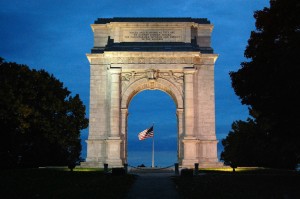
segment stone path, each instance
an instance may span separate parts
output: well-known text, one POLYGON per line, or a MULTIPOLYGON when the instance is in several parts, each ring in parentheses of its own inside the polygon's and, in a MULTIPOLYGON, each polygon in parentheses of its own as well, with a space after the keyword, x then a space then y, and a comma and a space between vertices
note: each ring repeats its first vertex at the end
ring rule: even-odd
POLYGON ((135 182, 129 192, 126 198, 127 199, 166 199, 164 198, 171 199, 178 199, 180 198, 175 188, 175 184, 172 181, 171 176, 174 176, 174 173, 139 173, 135 182))

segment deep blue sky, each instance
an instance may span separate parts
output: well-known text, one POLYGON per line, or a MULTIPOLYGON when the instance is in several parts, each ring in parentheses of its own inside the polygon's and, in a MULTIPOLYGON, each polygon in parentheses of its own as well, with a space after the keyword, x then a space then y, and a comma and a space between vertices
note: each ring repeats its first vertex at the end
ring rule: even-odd
MULTIPOLYGON (((32 68, 44 69, 53 74, 74 94, 78 93, 89 111, 89 64, 85 54, 93 47, 93 34, 90 26, 98 17, 183 17, 208 18, 214 26, 212 37, 212 44, 215 53, 219 54, 215 69, 216 113, 216 122, 217 138, 221 140, 228 134, 233 121, 246 118, 248 114, 247 107, 242 106, 238 98, 233 92, 228 72, 237 70, 241 62, 245 60, 243 55, 251 30, 254 30, 254 23, 253 12, 269 5, 269 0, 163 0, 153 0, 149 1, 133 0, 41 0, 0 0, 0 56, 10 61, 28 65, 32 68)), ((156 146, 162 150, 177 150, 173 140, 177 140, 173 132, 176 127, 175 110, 174 105, 169 96, 161 92, 142 92, 133 99, 130 105, 129 128, 129 150, 141 150, 135 140, 137 132, 146 128, 154 122, 157 131, 165 136, 159 140, 167 140, 164 144, 156 146), (153 111, 142 110, 146 106, 153 111), (146 121, 145 116, 151 118, 146 121), (159 102, 153 102, 156 98, 159 102), (148 102, 144 99, 153 100, 148 102), (157 116, 155 120, 153 115, 157 116)), ((87 138, 87 129, 82 134, 83 139, 87 138)))

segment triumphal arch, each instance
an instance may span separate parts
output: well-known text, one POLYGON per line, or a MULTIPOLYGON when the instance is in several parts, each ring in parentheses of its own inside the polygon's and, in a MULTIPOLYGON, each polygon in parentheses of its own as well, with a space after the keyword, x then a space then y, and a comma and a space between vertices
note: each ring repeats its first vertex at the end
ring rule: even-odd
POLYGON ((133 97, 141 91, 157 89, 165 92, 171 96, 176 104, 178 125, 178 163, 183 167, 193 167, 195 163, 199 163, 199 167, 213 167, 222 165, 217 159, 217 143, 215 129, 214 65, 218 55, 214 54, 211 44, 211 34, 213 26, 207 19, 201 18, 100 18, 91 25, 94 35, 94 46, 87 56, 90 63, 90 117, 89 134, 87 142, 87 159, 81 166, 90 167, 103 167, 104 162, 113 167, 119 167, 127 162, 127 128, 128 106, 133 97))

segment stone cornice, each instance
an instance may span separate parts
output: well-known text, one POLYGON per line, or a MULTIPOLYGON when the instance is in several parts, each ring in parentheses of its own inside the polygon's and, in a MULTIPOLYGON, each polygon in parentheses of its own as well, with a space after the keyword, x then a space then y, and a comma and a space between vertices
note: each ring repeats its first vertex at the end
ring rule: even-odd
POLYGON ((95 24, 105 24, 115 22, 157 22, 192 22, 200 24, 210 24, 210 21, 206 18, 200 18, 182 17, 116 17, 112 18, 98 18, 95 22, 95 24))
POLYGON ((87 54, 88 61, 92 64, 214 64, 219 55, 215 54, 203 54, 192 52, 106 52, 101 54, 87 54))

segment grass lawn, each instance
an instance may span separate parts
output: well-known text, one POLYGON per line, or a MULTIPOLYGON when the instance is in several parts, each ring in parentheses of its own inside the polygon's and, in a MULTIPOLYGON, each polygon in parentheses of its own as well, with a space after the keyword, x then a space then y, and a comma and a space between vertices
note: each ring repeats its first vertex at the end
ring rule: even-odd
POLYGON ((251 170, 233 173, 232 172, 207 170, 202 170, 200 176, 188 177, 174 177, 174 182, 175 182, 180 194, 184 198, 224 199, 296 199, 300 199, 300 174, 296 172, 272 170, 265 169, 267 170, 251 170))
POLYGON ((89 199, 98 198, 123 198, 134 181, 134 176, 130 175, 119 176, 105 175, 100 169, 76 169, 72 172, 66 169, 17 169, 15 170, 4 170, 0 171, 0 198, 5 199, 24 198, 28 199, 37 198, 51 198, 56 199, 65 198, 70 199, 85 198, 89 199))

